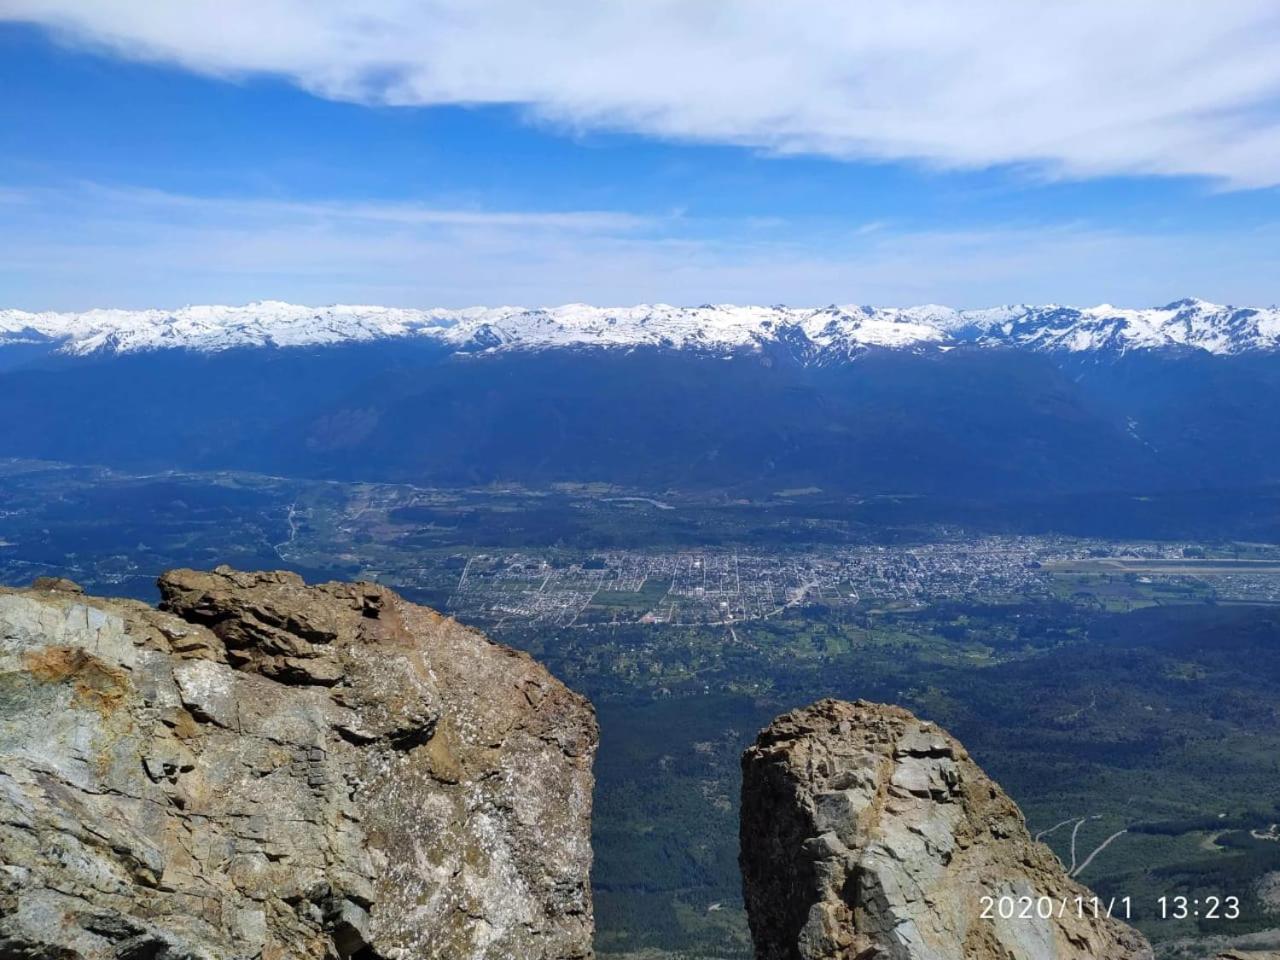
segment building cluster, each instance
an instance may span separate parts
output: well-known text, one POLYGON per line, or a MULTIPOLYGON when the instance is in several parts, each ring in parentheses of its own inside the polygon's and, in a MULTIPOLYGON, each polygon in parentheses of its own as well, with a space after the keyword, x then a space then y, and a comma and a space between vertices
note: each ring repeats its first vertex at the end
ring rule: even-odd
MULTIPOLYGON (((1180 544, 1117 543, 1054 537, 991 537, 972 540, 900 546, 865 546, 768 552, 721 549, 662 551, 604 551, 577 556, 508 551, 469 556, 448 601, 449 611, 469 619, 499 621, 514 619, 563 627, 603 623, 728 624, 771 617, 795 606, 816 605, 838 608, 920 605, 942 601, 989 602, 1050 595, 1058 568, 1072 562, 1092 562, 1114 557, 1150 560, 1177 560, 1188 547, 1180 544)), ((1257 575, 1280 590, 1280 576, 1257 575)), ((1249 576, 1229 573, 1228 578, 1243 583, 1249 576)))

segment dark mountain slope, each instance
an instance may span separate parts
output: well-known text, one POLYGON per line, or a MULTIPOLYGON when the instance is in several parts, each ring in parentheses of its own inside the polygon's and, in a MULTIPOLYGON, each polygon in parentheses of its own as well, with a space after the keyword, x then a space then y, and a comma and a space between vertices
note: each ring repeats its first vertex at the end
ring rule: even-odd
POLYGON ((984 500, 1096 491, 1192 489, 1280 482, 1280 365, 1268 356, 1133 354, 1083 362, 1053 354, 984 348, 869 351, 849 363, 803 364, 784 348, 729 357, 663 349, 516 351, 484 356, 450 355, 436 344, 401 341, 308 349, 248 349, 209 354, 169 351, 86 358, 43 356, 0 372, 0 456, 38 457, 132 468, 233 468, 307 477, 406 481, 434 484, 595 480, 652 488, 714 488, 756 492, 814 485, 830 492, 932 494, 984 500))

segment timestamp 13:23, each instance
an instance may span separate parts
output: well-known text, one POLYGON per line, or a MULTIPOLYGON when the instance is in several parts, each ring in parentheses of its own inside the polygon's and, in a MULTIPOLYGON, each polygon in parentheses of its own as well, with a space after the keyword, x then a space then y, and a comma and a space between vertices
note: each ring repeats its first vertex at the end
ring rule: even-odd
MULTIPOLYGON (((1024 920, 1061 918, 1067 916, 1124 919, 1134 919, 1134 899, 1128 896, 1105 899, 1094 896, 1056 897, 1003 895, 985 895, 980 898, 982 919, 1024 920)), ((1209 920, 1233 920, 1241 917, 1240 898, 1236 896, 1218 896, 1192 897, 1178 895, 1159 897, 1155 903, 1155 917, 1164 920, 1204 919, 1209 920)))

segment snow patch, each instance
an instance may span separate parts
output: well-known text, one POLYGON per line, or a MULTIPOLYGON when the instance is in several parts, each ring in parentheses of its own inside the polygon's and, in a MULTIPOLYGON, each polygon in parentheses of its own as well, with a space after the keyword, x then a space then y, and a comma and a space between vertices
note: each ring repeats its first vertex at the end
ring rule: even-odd
POLYGON ((174 311, 98 309, 75 313, 0 311, 0 343, 51 341, 65 354, 126 353, 171 349, 217 352, 237 348, 286 348, 416 338, 430 339, 454 350, 473 353, 582 347, 692 349, 717 352, 758 351, 773 343, 800 344, 817 355, 851 356, 870 348, 904 349, 963 343, 1067 352, 1153 350, 1178 347, 1225 355, 1280 348, 1280 309, 1235 308, 1196 300, 1183 300, 1152 309, 1125 309, 1106 304, 1082 309, 1055 305, 1015 305, 966 311, 933 304, 904 308, 833 305, 820 308, 738 305, 598 307, 579 303, 535 309, 514 306, 416 309, 361 305, 306 306, 268 300, 241 306, 189 306, 174 311))

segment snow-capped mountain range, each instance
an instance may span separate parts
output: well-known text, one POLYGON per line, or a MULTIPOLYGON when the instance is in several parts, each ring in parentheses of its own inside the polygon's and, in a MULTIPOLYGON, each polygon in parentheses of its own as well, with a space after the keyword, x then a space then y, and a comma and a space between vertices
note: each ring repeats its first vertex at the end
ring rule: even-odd
POLYGON ((0 311, 0 344, 47 344, 66 354, 127 353, 171 349, 214 352, 241 347, 296 347, 407 338, 429 338, 455 350, 473 352, 580 347, 625 348, 643 346, 727 352, 759 350, 772 343, 786 343, 816 357, 849 357, 873 348, 947 349, 962 344, 1067 352, 1189 349, 1224 355, 1280 349, 1280 308, 1236 308, 1189 299, 1150 309, 1018 305, 965 311, 934 305, 900 308, 833 306, 814 308, 718 305, 679 307, 658 304, 616 308, 574 304, 551 308, 481 307, 452 310, 339 305, 314 308, 269 300, 241 306, 191 306, 171 311, 99 309, 76 313, 0 311))

